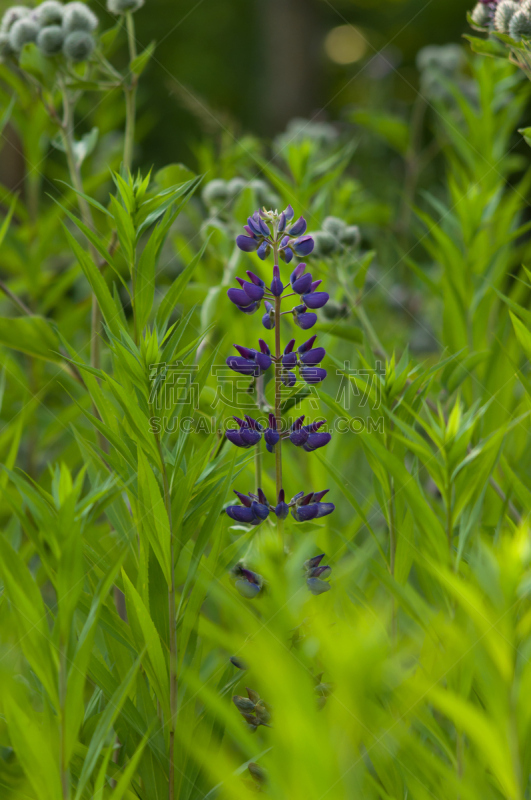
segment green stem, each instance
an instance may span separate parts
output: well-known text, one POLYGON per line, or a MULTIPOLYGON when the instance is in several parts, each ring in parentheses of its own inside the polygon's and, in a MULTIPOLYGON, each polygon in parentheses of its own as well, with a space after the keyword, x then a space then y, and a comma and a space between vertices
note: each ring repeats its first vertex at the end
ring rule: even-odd
POLYGON ((61 641, 60 648, 59 673, 59 694, 61 721, 60 722, 60 767, 62 794, 63 800, 70 800, 70 780, 66 755, 66 723, 65 719, 66 709, 67 677, 67 662, 65 645, 61 641))
MULTIPOLYGON (((63 78, 59 78, 59 84, 62 92, 63 102, 63 119, 60 129, 69 171, 72 182, 77 194, 77 201, 84 224, 94 231, 94 223, 89 204, 83 196, 83 186, 79 164, 75 156, 74 147, 74 106, 63 78)), ((99 369, 100 363, 100 341, 99 334, 101 323, 101 313, 96 299, 93 294, 92 299, 91 328, 91 350, 90 363, 93 368, 99 369)), ((93 247, 89 242, 89 248, 94 264, 98 266, 98 255, 93 247)))
MULTIPOLYGON (((138 78, 133 74, 128 85, 124 87, 125 96, 126 116, 124 153, 123 162, 126 173, 130 172, 132 167, 135 136, 136 112, 136 97, 138 78)), ((130 61, 133 62, 137 55, 133 14, 129 11, 126 15, 126 22, 130 61)))
MULTIPOLYGON (((175 764, 174 760, 175 738, 175 720, 177 709, 177 656, 176 605, 174 536, 173 532, 171 496, 166 466, 159 433, 154 433, 161 466, 161 471, 163 480, 164 500, 170 528, 170 552, 171 582, 168 594, 169 618, 170 664, 169 680, 170 684, 170 725, 169 748, 169 800, 174 800, 175 784, 175 764)), ((151 409, 151 416, 155 415, 151 409)))

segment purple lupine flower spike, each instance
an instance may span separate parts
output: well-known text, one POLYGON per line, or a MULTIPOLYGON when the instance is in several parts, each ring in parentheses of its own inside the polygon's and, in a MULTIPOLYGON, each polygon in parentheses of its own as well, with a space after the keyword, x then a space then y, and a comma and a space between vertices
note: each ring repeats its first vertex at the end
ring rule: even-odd
POLYGON ((279 266, 275 265, 273 268, 273 278, 270 289, 272 294, 276 297, 280 297, 284 289, 283 285, 280 278, 280 273, 279 266))
POLYGON ((267 450, 270 452, 274 452, 274 446, 278 443, 280 439, 280 435, 277 429, 277 424, 275 415, 271 412, 269 415, 269 427, 265 430, 264 434, 264 438, 266 443, 267 450))

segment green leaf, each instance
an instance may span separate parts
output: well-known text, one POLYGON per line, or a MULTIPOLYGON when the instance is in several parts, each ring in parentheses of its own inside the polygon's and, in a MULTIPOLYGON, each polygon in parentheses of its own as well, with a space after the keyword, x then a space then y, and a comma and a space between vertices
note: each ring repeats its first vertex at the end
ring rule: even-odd
POLYGON ((60 352, 60 341, 52 327, 42 316, 27 316, 16 318, 0 317, 0 343, 16 350, 37 358, 56 363, 62 363, 60 352))
POLYGON ((83 249, 63 223, 64 230, 71 247, 96 297, 106 323, 114 335, 119 336, 121 325, 121 317, 106 283, 100 271, 93 261, 89 254, 83 249))
POLYGON ((150 60, 155 50, 156 42, 152 41, 136 58, 131 61, 130 65, 130 69, 133 74, 139 76, 143 72, 150 60))
POLYGON ((182 294, 193 275, 196 268, 203 255, 208 244, 208 239, 203 245, 201 249, 175 280, 166 293, 160 305, 156 315, 156 323, 160 330, 164 329, 169 319, 172 312, 179 301, 182 294))
POLYGON ((101 752, 124 703, 133 687, 144 653, 142 652, 134 663, 108 703, 100 718, 92 735, 85 760, 80 775, 74 800, 81 800, 85 789, 96 766, 101 752))
POLYGON ((505 59, 509 59, 509 51, 503 44, 492 39, 484 39, 468 35, 463 35, 470 43, 473 51, 478 54, 491 56, 505 59))
POLYGON ((127 576, 125 572, 122 572, 129 621, 132 628, 137 647, 144 650, 147 656, 144 662, 144 667, 156 696, 162 707, 165 718, 170 718, 169 672, 158 632, 141 597, 127 576))
POLYGON ((165 577, 168 587, 171 585, 171 550, 170 545, 171 539, 169 522, 163 497, 158 483, 146 457, 139 446, 138 451, 138 522, 147 533, 151 545, 165 577))

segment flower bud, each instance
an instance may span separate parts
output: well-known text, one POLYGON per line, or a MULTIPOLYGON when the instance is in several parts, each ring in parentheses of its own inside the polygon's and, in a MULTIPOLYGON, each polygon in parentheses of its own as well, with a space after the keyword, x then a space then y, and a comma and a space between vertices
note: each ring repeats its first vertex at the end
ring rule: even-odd
POLYGON ((475 25, 481 28, 487 28, 491 21, 491 12, 489 7, 482 2, 478 2, 474 8, 471 13, 471 18, 475 25))
POLYGON ((58 25, 50 25, 41 29, 37 37, 36 43, 43 54, 48 57, 51 57, 60 53, 62 49, 64 40, 64 33, 62 27, 58 25))
POLYGON ((319 595, 326 592, 330 590, 331 588, 330 584, 317 578, 307 578, 307 585, 313 595, 319 595))
POLYGON ((503 0, 496 8, 494 16, 494 26, 497 31, 501 33, 508 34, 511 20, 515 13, 521 9, 519 3, 514 0, 503 0))
POLYGON ((215 179, 206 184, 202 192, 202 198, 206 206, 212 206, 219 202, 223 202, 227 200, 229 192, 228 189, 228 184, 223 180, 219 179, 215 179))
POLYGON ((29 9, 24 6, 12 6, 11 8, 7 9, 2 18, 1 27, 1 31, 6 33, 10 31, 12 27, 16 22, 29 14, 29 9))
POLYGON ((271 714, 263 704, 257 704, 255 707, 255 711, 256 715, 260 722, 266 724, 270 722, 271 718, 271 714))
POLYGON ((240 711, 253 712, 255 708, 255 703, 248 698, 241 696, 233 696, 232 699, 233 702, 240 711))
POLYGON ((515 13, 510 20, 509 31, 510 36, 517 41, 521 41, 523 39, 531 39, 531 17, 526 14, 523 10, 520 10, 515 13))
POLYGON ((353 247, 358 246, 361 240, 361 236, 359 228, 355 224, 350 226, 346 227, 340 238, 340 240, 344 245, 353 247))
POLYGON ((134 12, 144 5, 144 0, 107 0, 107 8, 109 12, 117 15, 129 12, 134 12))
POLYGON ((231 198, 234 198, 244 190, 246 186, 245 180, 239 177, 237 177, 230 180, 227 185, 228 192, 231 198))
POLYGON ((335 239, 340 239, 344 232, 347 226, 345 222, 341 219, 337 217, 331 216, 327 216, 323 222, 322 226, 322 230, 333 236, 335 239))
POLYGON ((28 17, 23 17, 14 23, 10 29, 9 40, 11 48, 16 52, 20 52, 26 43, 35 42, 39 31, 38 24, 28 17))
MULTIPOLYGON (((98 25, 98 18, 85 3, 74 0, 63 7, 63 27, 66 34, 81 31, 91 33, 98 25)), ((68 56, 71 60, 78 61, 86 60, 88 55, 83 58, 75 58, 68 56)), ((92 51, 93 45, 89 54, 89 56, 92 51)))
POLYGON ((95 42, 92 36, 87 32, 80 29, 66 35, 63 45, 63 52, 66 58, 76 63, 82 62, 88 60, 95 48, 95 42))
POLYGON ((239 580, 235 582, 235 586, 239 593, 244 597, 248 599, 254 599, 260 592, 261 588, 258 584, 251 583, 245 580, 239 580))
POLYGON ((259 784, 263 784, 267 782, 267 777, 265 772, 262 767, 257 764, 251 761, 248 765, 248 769, 251 775, 259 784))
POLYGON ((34 9, 39 23, 42 27, 58 25, 61 25, 63 17, 64 9, 63 4, 55 0, 46 0, 34 9))

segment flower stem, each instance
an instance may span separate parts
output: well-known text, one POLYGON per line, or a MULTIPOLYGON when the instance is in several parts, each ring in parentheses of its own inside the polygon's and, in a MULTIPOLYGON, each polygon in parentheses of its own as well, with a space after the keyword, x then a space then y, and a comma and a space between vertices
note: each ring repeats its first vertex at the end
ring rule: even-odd
MULTIPOLYGON (((129 84, 124 86, 126 113, 125 137, 123 163, 126 173, 130 173, 132 166, 135 136, 136 106, 136 96, 138 77, 132 73, 129 84)), ((130 62, 131 64, 137 55, 133 14, 129 11, 126 15, 126 22, 129 50, 130 62)))
MULTIPOLYGON (((83 196, 83 185, 81 175, 80 166, 76 158, 74 148, 74 105, 69 94, 64 78, 60 77, 59 82, 63 100, 63 119, 60 125, 60 130, 71 180, 77 195, 77 201, 84 224, 94 231, 94 223, 89 204, 83 196)), ((91 344, 90 363, 93 368, 99 369, 100 363, 100 342, 99 333, 101 322, 101 315, 98 303, 94 294, 92 300, 91 325, 91 344)), ((94 264, 98 266, 98 256, 93 246, 89 242, 89 248, 94 264)))

